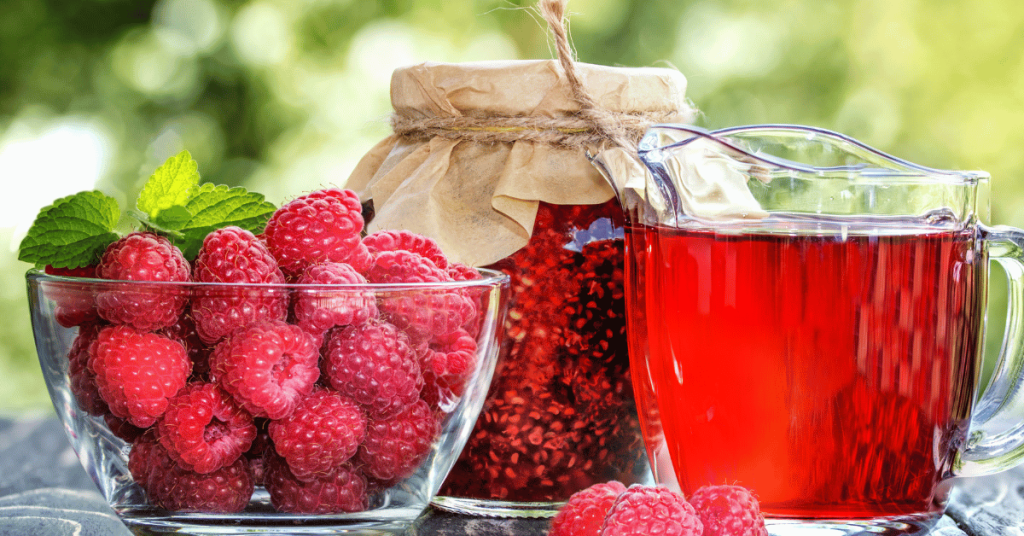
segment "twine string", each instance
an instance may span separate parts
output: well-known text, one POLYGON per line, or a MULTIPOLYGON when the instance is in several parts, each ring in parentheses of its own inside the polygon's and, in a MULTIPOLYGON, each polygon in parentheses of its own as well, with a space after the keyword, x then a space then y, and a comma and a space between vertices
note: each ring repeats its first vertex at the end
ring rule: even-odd
POLYGON ((671 121, 677 112, 612 112, 601 107, 586 90, 576 67, 575 54, 569 42, 566 12, 568 0, 540 0, 539 9, 553 36, 558 60, 574 100, 581 108, 574 114, 555 118, 522 116, 475 116, 409 117, 396 113, 391 116, 391 126, 396 135, 417 140, 439 138, 490 143, 529 141, 550 145, 579 149, 588 149, 609 141, 635 153, 637 143, 647 128, 654 123, 671 121))

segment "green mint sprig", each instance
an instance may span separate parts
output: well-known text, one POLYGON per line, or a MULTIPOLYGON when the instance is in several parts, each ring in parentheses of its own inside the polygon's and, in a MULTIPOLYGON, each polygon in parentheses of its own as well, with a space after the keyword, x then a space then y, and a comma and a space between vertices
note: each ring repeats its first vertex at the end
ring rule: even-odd
MULTIPOLYGON (((190 260, 196 256, 207 233, 231 224, 259 234, 276 208, 261 195, 242 188, 200 183, 197 163, 186 150, 169 159, 154 172, 141 191, 134 210, 129 211, 145 229, 164 236, 181 249, 186 258, 190 260)), ((105 248, 120 237, 113 230, 120 217, 120 210, 115 200, 97 191, 87 191, 60 199, 40 212, 19 249, 19 259, 41 266, 76 268, 97 263, 105 248)))

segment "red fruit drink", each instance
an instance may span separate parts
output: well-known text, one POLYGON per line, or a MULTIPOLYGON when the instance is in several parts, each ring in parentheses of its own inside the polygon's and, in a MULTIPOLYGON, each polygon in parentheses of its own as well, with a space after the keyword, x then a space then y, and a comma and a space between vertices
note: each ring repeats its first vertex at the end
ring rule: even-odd
POLYGON ((633 373, 645 438, 661 482, 676 480, 687 495, 706 484, 736 484, 753 489, 768 516, 828 519, 850 519, 941 511, 947 500, 949 471, 957 450, 963 446, 975 384, 984 297, 983 277, 987 264, 972 233, 951 227, 937 228, 903 220, 890 227, 846 221, 797 231, 798 223, 779 233, 736 233, 640 226, 627 229, 627 293, 633 373))

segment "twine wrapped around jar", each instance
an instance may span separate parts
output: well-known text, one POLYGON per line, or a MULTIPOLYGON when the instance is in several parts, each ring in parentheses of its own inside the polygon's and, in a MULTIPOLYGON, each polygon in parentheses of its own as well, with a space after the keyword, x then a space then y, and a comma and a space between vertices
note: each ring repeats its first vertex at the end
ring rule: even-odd
POLYGON ((565 28, 565 0, 541 0, 540 9, 553 34, 559 59, 485 62, 460 64, 426 63, 395 70, 391 84, 393 134, 379 143, 364 156, 348 179, 347 187, 356 190, 364 201, 372 200, 376 216, 367 225, 368 232, 384 229, 406 229, 434 238, 453 260, 476 266, 490 265, 525 246, 531 236, 539 201, 567 206, 606 203, 615 193, 586 158, 586 151, 596 152, 612 146, 629 153, 650 124, 690 122, 696 113, 685 97, 686 79, 675 69, 607 67, 576 62, 565 28))

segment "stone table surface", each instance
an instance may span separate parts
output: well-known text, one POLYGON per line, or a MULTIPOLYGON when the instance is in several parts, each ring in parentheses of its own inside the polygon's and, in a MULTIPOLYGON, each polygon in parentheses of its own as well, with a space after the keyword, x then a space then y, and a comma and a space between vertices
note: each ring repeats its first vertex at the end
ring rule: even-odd
MULTIPOLYGON (((79 463, 55 417, 0 419, 0 535, 39 536, 89 536, 93 535, 126 536, 131 534, 107 505, 79 463)), ((945 515, 929 536, 1024 536, 1024 466, 1013 471, 990 477, 961 480, 945 515)), ((455 515, 428 508, 408 535, 467 536, 543 536, 547 531, 547 520, 490 519, 455 515)))

